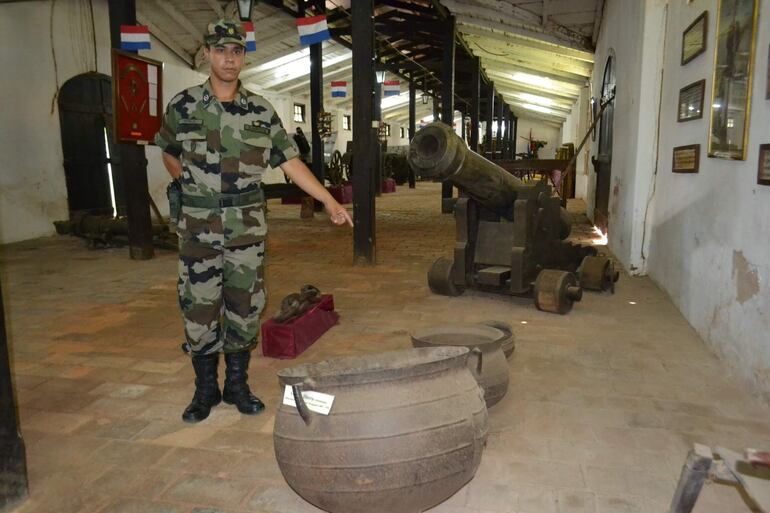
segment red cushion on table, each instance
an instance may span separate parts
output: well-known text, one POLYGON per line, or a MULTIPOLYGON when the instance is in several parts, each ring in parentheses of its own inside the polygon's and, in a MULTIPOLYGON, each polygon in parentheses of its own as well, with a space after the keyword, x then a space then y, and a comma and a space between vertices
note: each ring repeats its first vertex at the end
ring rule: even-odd
POLYGON ((322 295, 320 301, 301 316, 283 324, 278 323, 271 319, 262 324, 262 351, 264 356, 283 359, 295 358, 309 347, 329 329, 339 321, 339 314, 334 311, 333 295, 322 295))
POLYGON ((347 183, 337 186, 331 186, 327 187, 330 193, 338 203, 343 204, 347 204, 352 203, 353 198, 352 187, 352 183, 347 183))

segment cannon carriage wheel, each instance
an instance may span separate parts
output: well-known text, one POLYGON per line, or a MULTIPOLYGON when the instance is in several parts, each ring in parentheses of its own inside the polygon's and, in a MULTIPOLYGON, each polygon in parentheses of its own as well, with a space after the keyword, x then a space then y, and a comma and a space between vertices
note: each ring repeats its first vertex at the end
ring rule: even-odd
POLYGON ((619 272, 615 270, 613 261, 607 257, 602 255, 596 256, 586 256, 582 261, 578 271, 578 276, 581 287, 589 290, 614 292, 616 283, 619 277, 619 272))
POLYGON ((544 269, 537 276, 534 286, 534 298, 536 307, 540 310, 553 313, 566 314, 571 310, 573 303, 582 299, 582 289, 578 284, 575 275, 569 272, 558 270, 548 269, 544 269))
POLYGON ((430 289, 433 293, 453 297, 459 296, 464 292, 464 288, 456 285, 452 280, 454 262, 444 257, 439 257, 432 265, 428 273, 428 282, 430 289))
POLYGON ((331 184, 335 186, 341 185, 344 180, 344 173, 341 153, 336 149, 332 154, 329 162, 327 166, 327 176, 331 184))

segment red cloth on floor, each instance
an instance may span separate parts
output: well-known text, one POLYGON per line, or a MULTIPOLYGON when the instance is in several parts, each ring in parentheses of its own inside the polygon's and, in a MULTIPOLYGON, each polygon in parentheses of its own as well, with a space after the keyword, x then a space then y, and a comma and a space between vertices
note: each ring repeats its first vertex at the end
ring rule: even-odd
POLYGON ((262 324, 261 330, 262 336, 262 351, 264 356, 283 359, 295 358, 309 347, 329 329, 339 321, 339 314, 334 311, 333 295, 322 295, 320 301, 299 317, 283 324, 278 323, 271 319, 262 324))

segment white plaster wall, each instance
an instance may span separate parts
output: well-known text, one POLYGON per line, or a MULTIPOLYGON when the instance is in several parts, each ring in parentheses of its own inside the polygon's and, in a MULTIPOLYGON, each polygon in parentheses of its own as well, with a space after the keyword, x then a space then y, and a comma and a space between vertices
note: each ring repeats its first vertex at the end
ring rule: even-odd
POLYGON ((665 63, 658 171, 652 211, 649 215, 649 274, 669 295, 692 325, 717 353, 768 401, 770 397, 770 231, 770 186, 757 185, 758 145, 770 142, 770 101, 765 100, 770 32, 766 30, 770 7, 770 0, 760 0, 747 160, 735 161, 707 158, 707 149, 714 60, 717 8, 717 0, 695 0, 690 4, 673 0, 669 7, 668 42, 665 63), (709 10, 708 50, 685 66, 680 65, 682 31, 704 10, 709 10), (706 81, 705 113, 702 120, 676 123, 678 89, 704 77, 706 81), (673 146, 701 143, 700 170, 697 174, 673 174, 671 168, 673 146))
MULTIPOLYGON (((590 96, 588 87, 584 87, 574 105, 571 112, 562 126, 561 133, 561 140, 562 144, 573 143, 576 151, 590 124, 589 100, 590 96)), ((576 198, 585 200, 588 192, 588 182, 589 162, 588 158, 590 146, 590 138, 578 155, 575 164, 576 179, 575 196, 576 198)))
POLYGON ((523 153, 527 151, 529 142, 523 138, 529 139, 531 133, 532 138, 539 140, 543 140, 547 142, 546 146, 540 149, 538 155, 542 159, 555 159, 556 150, 561 146, 561 130, 559 126, 541 121, 533 118, 529 118, 520 116, 518 120, 516 148, 516 153, 523 153))
MULTIPOLYGON (((63 173, 58 111, 55 104, 54 68, 49 37, 51 6, 49 1, 22 3, 0 3, 0 70, 0 89, 3 93, 0 121, 0 153, 3 157, 0 169, 0 242, 6 243, 54 233, 53 221, 68 218, 65 178, 63 173), (36 38, 30 39, 30 34, 36 34, 36 38)), ((74 36, 69 22, 75 14, 70 3, 60 2, 57 8, 53 40, 57 47, 58 76, 60 85, 73 75, 95 70, 109 75, 110 57, 107 51, 99 52, 97 68, 75 51, 75 44, 88 44, 74 36)), ((107 27, 100 23, 97 27, 97 45, 109 48, 109 36, 107 27)), ((96 2, 94 6, 96 20, 105 20, 106 6, 96 2)))
MULTIPOLYGON (((78 74, 94 71, 110 75, 110 44, 107 0, 97 0, 93 2, 98 62, 94 70, 93 49, 90 33, 81 31, 80 4, 75 2, 57 2, 53 14, 53 35, 48 31, 52 13, 51 0, 17 3, 0 3, 0 68, 7 72, 0 74, 0 89, 4 96, 0 121, 0 154, 4 156, 0 171, 0 244, 54 234, 53 221, 68 218, 67 196, 63 166, 58 108, 54 100, 56 77, 60 86, 78 74), (58 71, 55 75, 51 47, 52 41, 56 48, 56 60, 58 71), (29 34, 38 34, 37 38, 30 43, 29 34)), ((153 50, 142 54, 165 61, 163 96, 165 102, 178 91, 200 81, 200 76, 167 51, 158 41, 153 40, 153 50)), ((147 147, 149 190, 161 210, 166 210, 165 189, 168 177, 162 166, 157 148, 147 147)))

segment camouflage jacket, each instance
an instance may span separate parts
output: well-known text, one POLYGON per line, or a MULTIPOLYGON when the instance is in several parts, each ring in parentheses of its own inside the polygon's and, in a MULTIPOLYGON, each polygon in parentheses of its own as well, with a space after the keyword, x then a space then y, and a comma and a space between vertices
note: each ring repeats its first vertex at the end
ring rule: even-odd
MULTIPOLYGON (((183 194, 207 197, 222 194, 238 194, 258 190, 262 175, 268 166, 276 167, 297 156, 297 152, 273 106, 262 97, 247 90, 240 85, 233 102, 222 103, 213 95, 209 80, 203 85, 187 89, 175 96, 169 103, 155 141, 160 148, 181 161, 183 170, 181 180, 183 194)), ((264 205, 258 204, 253 206, 210 209, 183 206, 177 230, 180 237, 218 246, 240 246, 264 240, 267 230, 264 213, 264 205)))

